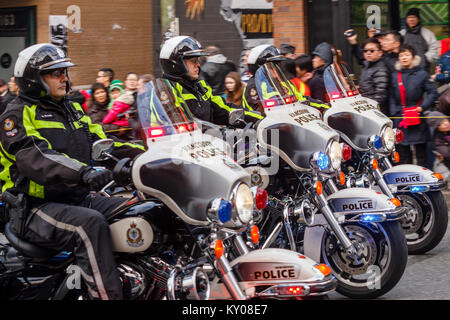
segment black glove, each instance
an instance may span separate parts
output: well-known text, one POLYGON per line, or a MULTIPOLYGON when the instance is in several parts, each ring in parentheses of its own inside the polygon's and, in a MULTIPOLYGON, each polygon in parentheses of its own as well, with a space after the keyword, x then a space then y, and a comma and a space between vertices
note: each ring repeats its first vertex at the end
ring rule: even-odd
POLYGON ((90 189, 94 191, 98 191, 100 190, 107 184, 113 180, 113 175, 111 171, 107 169, 97 170, 91 167, 88 167, 82 172, 81 177, 82 182, 86 184, 90 187, 90 189))

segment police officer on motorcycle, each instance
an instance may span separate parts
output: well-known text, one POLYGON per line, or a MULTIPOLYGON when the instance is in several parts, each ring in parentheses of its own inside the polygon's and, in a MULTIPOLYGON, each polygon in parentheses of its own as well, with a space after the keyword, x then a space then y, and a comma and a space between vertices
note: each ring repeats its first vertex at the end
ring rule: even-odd
MULTIPOLYGON (((123 198, 109 198, 90 195, 90 190, 98 190, 112 180, 112 172, 106 169, 98 171, 92 167, 91 150, 93 141, 107 138, 100 125, 93 124, 79 104, 68 100, 67 94, 71 88, 67 68, 75 66, 62 50, 51 44, 37 44, 20 51, 15 67, 14 75, 20 91, 19 97, 9 104, 4 113, 0 116, 1 168, 2 192, 26 197, 28 204, 24 225, 14 224, 16 211, 9 211, 11 229, 18 237, 39 246, 60 251, 65 250, 72 251, 92 297, 103 299, 122 299, 122 286, 113 256, 107 219, 109 214, 124 203, 123 198)), ((136 155, 145 151, 140 146, 115 142, 112 153, 119 158, 136 155)))
MULTIPOLYGON (((286 58, 280 54, 279 50, 274 45, 259 45, 252 49, 249 54, 247 62, 249 70, 252 76, 244 89, 242 103, 245 110, 258 110, 260 99, 257 91, 254 77, 258 68, 266 63, 271 62, 278 63, 286 58)), ((285 84, 293 93, 297 98, 300 101, 318 109, 329 108, 329 105, 324 103, 321 101, 305 96, 297 90, 295 84, 289 82, 285 84)))
MULTIPOLYGON (((222 97, 213 95, 211 87, 203 80, 198 80, 199 76, 200 68, 199 58, 208 54, 202 48, 199 42, 188 36, 177 36, 166 41, 161 49, 160 56, 160 62, 163 72, 162 77, 169 80, 177 90, 179 95, 184 99, 193 115, 200 120, 206 121, 221 125, 228 125, 229 112, 240 107, 230 103, 226 103, 222 97)), ((250 110, 245 110, 245 121, 250 122, 255 122, 263 118, 261 115, 250 110)))

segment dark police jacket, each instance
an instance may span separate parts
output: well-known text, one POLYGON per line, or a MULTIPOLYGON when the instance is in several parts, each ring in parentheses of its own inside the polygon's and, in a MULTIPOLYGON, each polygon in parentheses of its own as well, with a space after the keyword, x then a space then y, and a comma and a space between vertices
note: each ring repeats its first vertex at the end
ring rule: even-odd
MULTIPOLYGON (((65 98, 58 104, 49 98, 36 101, 30 100, 26 97, 19 97, 7 106, 6 110, 0 117, 0 179, 2 183, 2 192, 7 190, 15 194, 20 192, 28 195, 33 202, 60 202, 74 204, 81 202, 89 192, 89 187, 81 184, 81 174, 92 164, 91 153, 92 143, 97 140, 107 138, 100 125, 93 124, 80 105, 72 102, 65 98)), ((143 147, 127 143, 114 142, 115 149, 114 153, 117 157, 134 156, 144 151, 143 147)))

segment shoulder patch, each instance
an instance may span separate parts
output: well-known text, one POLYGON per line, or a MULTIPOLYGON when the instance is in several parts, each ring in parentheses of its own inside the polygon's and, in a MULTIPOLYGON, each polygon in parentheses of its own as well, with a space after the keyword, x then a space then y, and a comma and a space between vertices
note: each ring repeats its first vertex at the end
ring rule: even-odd
POLYGON ((253 96, 257 95, 257 92, 255 88, 251 88, 250 93, 251 96, 253 96))
POLYGON ((6 136, 9 137, 14 137, 18 132, 17 125, 17 121, 16 117, 12 116, 10 116, 3 120, 2 128, 4 131, 6 136))

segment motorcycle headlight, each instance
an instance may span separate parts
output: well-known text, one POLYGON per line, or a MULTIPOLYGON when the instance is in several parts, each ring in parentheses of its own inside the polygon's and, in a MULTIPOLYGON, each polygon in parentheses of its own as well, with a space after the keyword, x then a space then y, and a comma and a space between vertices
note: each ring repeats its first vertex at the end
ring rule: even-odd
POLYGON ((239 220, 244 224, 248 224, 253 216, 254 198, 249 186, 247 184, 241 183, 234 189, 233 196, 232 200, 238 216, 239 220))
POLYGON ((328 149, 328 155, 330 159, 331 165, 331 166, 334 170, 338 170, 340 168, 342 160, 342 149, 340 144, 336 141, 332 141, 328 149))
POLYGON ((395 136, 394 130, 391 127, 387 126, 386 126, 381 135, 384 142, 384 145, 387 150, 388 151, 392 151, 394 147, 396 141, 395 136))

